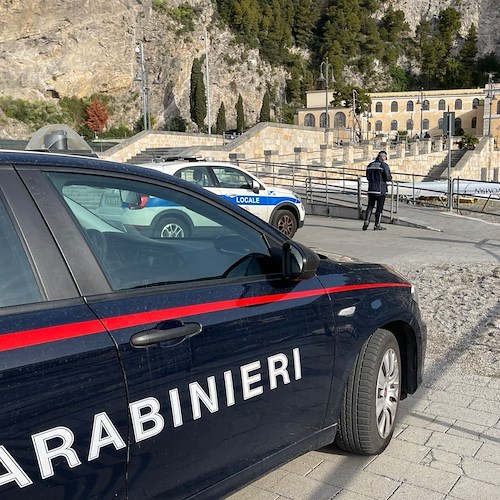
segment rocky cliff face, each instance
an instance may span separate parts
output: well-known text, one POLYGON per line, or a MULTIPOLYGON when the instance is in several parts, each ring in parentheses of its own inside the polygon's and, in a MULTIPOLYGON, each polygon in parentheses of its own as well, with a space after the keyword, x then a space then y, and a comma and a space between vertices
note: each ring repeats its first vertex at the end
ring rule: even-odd
MULTIPOLYGON (((182 31, 180 26, 168 13, 153 9, 151 0, 3 0, 0 4, 0 95, 29 99, 48 99, 66 96, 88 96, 94 93, 114 95, 118 103, 113 115, 115 120, 137 119, 141 111, 140 82, 133 80, 140 70, 135 49, 139 40, 144 43, 145 64, 148 76, 151 114, 158 125, 175 116, 189 117, 189 99, 190 75, 193 58, 205 55, 204 27, 208 28, 208 37, 212 123, 214 123, 220 103, 224 101, 229 129, 235 126, 235 105, 239 93, 243 95, 248 123, 256 122, 267 83, 278 86, 278 96, 282 95, 286 76, 283 71, 269 67, 260 60, 257 53, 236 45, 231 34, 218 28, 210 0, 171 0, 165 3, 169 9, 186 2, 200 12, 194 23, 194 31, 182 31), (151 84, 156 78, 160 81, 158 85, 151 84)), ((391 0, 394 7, 403 9, 410 24, 414 28, 422 17, 434 17, 444 7, 453 6, 462 12, 464 36, 473 21, 478 27, 480 54, 495 51, 500 55, 500 38, 497 33, 500 17, 497 0, 391 0)))

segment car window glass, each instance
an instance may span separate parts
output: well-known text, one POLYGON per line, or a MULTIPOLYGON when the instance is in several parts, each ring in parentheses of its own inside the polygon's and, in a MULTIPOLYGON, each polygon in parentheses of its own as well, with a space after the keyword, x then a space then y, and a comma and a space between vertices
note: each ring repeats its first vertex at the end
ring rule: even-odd
POLYGON ((187 167, 180 170, 175 173, 175 176, 182 178, 182 179, 200 186, 203 187, 211 187, 212 185, 207 169, 204 167, 196 167, 187 167))
POLYGON ((96 175, 57 173, 46 173, 48 177, 60 194, 63 201, 80 228, 113 289, 117 290, 210 279, 219 279, 272 273, 272 262, 268 245, 262 234, 239 219, 233 214, 196 196, 169 188, 132 180, 96 175))
POLYGON ((251 189, 252 187, 253 179, 245 173, 231 167, 227 166, 213 166, 212 169, 217 179, 219 184, 222 188, 245 189, 251 189))
POLYGON ((39 302, 43 300, 36 280, 22 244, 8 215, 5 208, 0 199, 0 240, 2 243, 2 248, 0 252, 0 307, 19 305, 39 302))

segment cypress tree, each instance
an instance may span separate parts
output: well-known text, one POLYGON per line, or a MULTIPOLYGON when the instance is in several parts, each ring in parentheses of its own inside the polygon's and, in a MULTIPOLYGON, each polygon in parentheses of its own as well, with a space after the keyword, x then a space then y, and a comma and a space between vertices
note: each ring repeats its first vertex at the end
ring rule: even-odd
POLYGON ((191 74, 190 103, 190 111, 192 120, 197 124, 199 130, 204 129, 204 122, 206 115, 206 100, 204 78, 201 68, 201 63, 199 59, 195 58, 193 62, 191 74))
POLYGON ((216 133, 219 134, 223 134, 226 130, 227 129, 226 122, 225 109, 224 102, 222 101, 217 115, 216 126, 216 133))
POLYGON ((243 99, 241 95, 242 94, 239 94, 236 106, 237 120, 236 118, 237 126, 237 132, 241 134, 242 133, 244 132, 245 128, 245 121, 243 103, 243 99))
POLYGON ((259 121, 262 122, 269 122, 271 121, 270 110, 270 99, 269 92, 267 89, 264 95, 261 108, 259 117, 259 121))

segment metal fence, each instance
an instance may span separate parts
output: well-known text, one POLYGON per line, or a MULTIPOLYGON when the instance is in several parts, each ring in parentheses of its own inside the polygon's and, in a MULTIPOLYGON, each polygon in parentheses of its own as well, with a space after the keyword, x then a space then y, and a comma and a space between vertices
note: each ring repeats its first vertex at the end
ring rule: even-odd
MULTIPOLYGON (((495 222, 500 222, 500 184, 471 179, 456 178, 449 182, 439 177, 434 178, 422 175, 392 172, 393 181, 389 185, 389 190, 383 214, 391 219, 396 217, 401 203, 418 206, 423 206, 443 210, 453 211, 460 214, 485 216, 495 222)), ((367 202, 367 190, 368 186, 365 176, 365 168, 355 168, 343 166, 301 165, 294 163, 269 163, 253 160, 239 160, 239 165, 256 175, 268 185, 286 187, 292 189, 300 195, 307 204, 344 206, 357 209, 360 217, 367 202)))

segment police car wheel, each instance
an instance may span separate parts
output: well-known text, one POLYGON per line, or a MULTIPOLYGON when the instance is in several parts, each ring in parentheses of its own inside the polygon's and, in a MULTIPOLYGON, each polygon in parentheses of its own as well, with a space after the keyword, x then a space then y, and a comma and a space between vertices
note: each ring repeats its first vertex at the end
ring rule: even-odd
POLYGON ((165 238, 184 238, 190 236, 190 231, 189 227, 185 222, 178 218, 174 217, 165 217, 160 219, 155 226, 154 233, 154 237, 165 238))
POLYGON ((364 455, 378 454, 386 448, 390 441, 394 431, 400 394, 401 372, 400 352, 397 340, 391 332, 379 328, 367 340, 358 354, 350 374, 345 388, 337 435, 335 441, 339 447, 349 452, 364 455))
POLYGON ((280 210, 275 217, 273 225, 281 232, 291 239, 297 230, 297 223, 296 219, 292 213, 288 210, 280 210))

